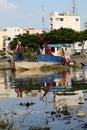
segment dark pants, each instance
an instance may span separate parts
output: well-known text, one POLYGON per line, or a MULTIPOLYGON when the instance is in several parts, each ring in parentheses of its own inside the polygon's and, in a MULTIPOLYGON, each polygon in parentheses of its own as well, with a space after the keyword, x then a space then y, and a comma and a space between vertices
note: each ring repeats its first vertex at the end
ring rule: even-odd
POLYGON ((65 65, 65 58, 62 58, 61 61, 62 65, 65 65))
POLYGON ((14 59, 15 60, 23 60, 23 56, 21 51, 19 51, 15 54, 14 59))

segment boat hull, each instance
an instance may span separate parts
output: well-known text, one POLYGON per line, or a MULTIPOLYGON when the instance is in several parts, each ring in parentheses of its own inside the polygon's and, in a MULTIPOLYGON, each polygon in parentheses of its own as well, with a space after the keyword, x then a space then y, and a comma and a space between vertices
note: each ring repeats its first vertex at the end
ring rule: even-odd
POLYGON ((87 66, 87 62, 81 62, 82 67, 83 66, 87 66))
POLYGON ((61 56, 57 56, 49 55, 37 55, 37 61, 50 62, 61 62, 61 58, 62 60, 61 56))

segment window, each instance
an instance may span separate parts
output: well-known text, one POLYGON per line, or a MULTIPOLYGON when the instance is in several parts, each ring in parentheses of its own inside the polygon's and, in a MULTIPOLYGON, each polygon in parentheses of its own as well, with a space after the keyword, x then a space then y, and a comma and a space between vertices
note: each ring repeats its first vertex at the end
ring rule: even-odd
POLYGON ((57 47, 57 51, 59 51, 59 47, 57 47))
POLYGON ((67 51, 67 47, 65 47, 65 51, 67 51))
POLYGON ((64 18, 56 18, 57 21, 64 21, 64 18))
POLYGON ((7 31, 7 29, 3 29, 3 31, 7 31))
POLYGON ((77 19, 76 17, 76 21, 79 21, 78 17, 77 19))
POLYGON ((53 24, 51 24, 51 29, 53 29, 53 24))
POLYGON ((82 46, 81 42, 80 44, 79 42, 78 46, 82 46))
POLYGON ((62 19, 61 17, 60 21, 64 21, 63 17, 62 19))
POLYGON ((52 52, 55 52, 55 48, 53 47, 51 47, 52 52))
POLYGON ((54 21, 52 20, 54 19, 50 18, 51 21, 54 21))

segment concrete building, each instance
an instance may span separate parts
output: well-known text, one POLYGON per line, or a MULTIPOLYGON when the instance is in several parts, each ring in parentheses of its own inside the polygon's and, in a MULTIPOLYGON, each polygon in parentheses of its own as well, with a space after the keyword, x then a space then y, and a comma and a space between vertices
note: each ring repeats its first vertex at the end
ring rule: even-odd
POLYGON ((3 39, 3 43, 2 47, 3 45, 3 50, 7 52, 8 50, 9 52, 9 44, 13 39, 13 37, 14 39, 17 35, 26 33, 26 30, 22 28, 16 27, 6 27, 8 28, 4 28, 3 31, 4 32, 3 39))
POLYGON ((80 31, 80 16, 75 16, 70 13, 65 12, 61 14, 60 14, 57 12, 51 12, 50 15, 50 27, 51 31, 53 29, 58 29, 62 27, 65 28, 70 28, 76 31, 80 31))
POLYGON ((43 30, 38 30, 34 28, 26 28, 12 27, 7 27, 3 29, 0 33, 0 50, 3 50, 7 52, 8 50, 9 52, 9 44, 13 39, 14 38, 18 35, 21 34, 21 35, 25 33, 33 34, 40 33, 41 35, 42 31, 43 30))
POLYGON ((87 29, 87 22, 85 22, 84 25, 84 29, 87 29))
POLYGON ((30 34, 34 34, 38 33, 41 34, 42 32, 42 30, 36 29, 31 27, 27 29, 27 32, 30 34))
POLYGON ((87 39, 84 43, 84 44, 80 42, 78 42, 74 43, 72 49, 72 54, 74 50, 75 53, 76 52, 80 52, 81 54, 81 52, 87 55, 87 39))
POLYGON ((5 33, 4 31, 0 31, 0 50, 3 50, 3 44, 5 33))
POLYGON ((7 52, 9 48, 9 44, 13 39, 14 38, 16 37, 14 36, 21 34, 26 33, 26 30, 22 28, 16 27, 7 27, 3 29, 0 33, 0 50, 3 50, 7 52))

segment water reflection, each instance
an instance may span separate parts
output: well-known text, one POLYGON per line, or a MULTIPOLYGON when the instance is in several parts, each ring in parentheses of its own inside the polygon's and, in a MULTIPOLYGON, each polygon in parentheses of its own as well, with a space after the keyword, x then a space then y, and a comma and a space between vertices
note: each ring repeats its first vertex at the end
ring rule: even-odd
POLYGON ((8 88, 10 88, 15 86, 15 71, 9 70, 5 70, 4 73, 4 81, 6 90, 8 88))
POLYGON ((87 105, 86 101, 87 97, 87 93, 85 89, 80 88, 80 84, 72 85, 72 79, 73 81, 74 82, 79 81, 83 81, 84 78, 84 83, 87 79, 87 69, 82 69, 74 72, 74 71, 70 70, 61 72, 39 73, 34 74, 29 71, 23 72, 16 72, 9 70, 4 71, 0 72, 0 106, 1 118, 8 119, 9 119, 14 122, 14 127, 18 128, 20 130, 49 130, 58 130, 58 128, 62 130, 78 129, 78 128, 82 130, 85 126, 86 128, 86 120, 87 120, 86 116, 87 112, 86 109, 87 105))
POLYGON ((45 97, 48 92, 52 92, 61 91, 65 89, 69 89, 71 88, 71 84, 70 71, 65 72, 64 70, 64 72, 56 73, 47 74, 38 76, 39 77, 35 76, 29 76, 16 79, 16 92, 18 93, 18 97, 28 96, 31 95, 29 96, 34 96, 38 94, 36 93, 43 93, 43 96, 40 98, 43 99, 45 97))
POLYGON ((85 67, 82 67, 82 69, 75 71, 74 70, 72 74, 73 80, 75 80, 79 81, 84 80, 85 83, 87 80, 87 66, 83 66, 85 67))

